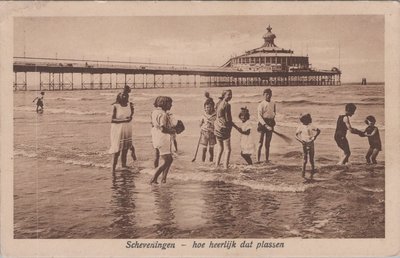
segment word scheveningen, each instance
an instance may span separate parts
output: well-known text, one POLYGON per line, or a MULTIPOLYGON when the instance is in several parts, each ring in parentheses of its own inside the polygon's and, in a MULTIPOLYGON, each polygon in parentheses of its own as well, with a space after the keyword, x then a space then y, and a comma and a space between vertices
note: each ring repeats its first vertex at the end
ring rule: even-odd
POLYGON ((126 246, 126 248, 136 248, 141 249, 139 248, 156 249, 163 249, 161 250, 171 249, 175 248, 175 243, 171 243, 159 242, 157 241, 149 243, 149 242, 130 241, 127 241, 126 246))

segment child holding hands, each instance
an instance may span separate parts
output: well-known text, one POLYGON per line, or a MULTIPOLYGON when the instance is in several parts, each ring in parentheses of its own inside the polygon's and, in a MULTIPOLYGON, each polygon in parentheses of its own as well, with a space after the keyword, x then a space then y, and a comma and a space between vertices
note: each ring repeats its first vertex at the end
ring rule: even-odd
POLYGON ((364 134, 364 136, 367 136, 370 147, 366 155, 366 158, 367 164, 377 164, 376 158, 379 153, 382 149, 382 146, 379 131, 377 127, 375 125, 376 121, 375 117, 370 115, 366 117, 365 123, 369 126, 365 129, 364 134))

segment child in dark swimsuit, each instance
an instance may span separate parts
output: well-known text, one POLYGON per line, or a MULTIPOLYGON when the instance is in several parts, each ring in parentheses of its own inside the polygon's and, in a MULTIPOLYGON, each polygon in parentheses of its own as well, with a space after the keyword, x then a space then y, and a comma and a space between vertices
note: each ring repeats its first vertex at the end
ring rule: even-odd
POLYGON ((374 116, 368 116, 365 121, 365 122, 368 126, 365 130, 363 135, 368 137, 368 139, 370 147, 366 155, 366 158, 367 164, 377 164, 376 158, 379 153, 382 149, 382 146, 379 131, 377 127, 375 126, 376 120, 374 116))
POLYGON ((350 117, 354 114, 356 110, 356 106, 352 103, 350 103, 345 105, 345 114, 338 117, 334 138, 338 146, 341 150, 343 150, 344 155, 340 160, 338 164, 339 165, 343 165, 347 163, 351 154, 350 149, 350 147, 347 139, 346 136, 348 129, 352 134, 357 134, 361 136, 363 132, 359 130, 352 127, 350 123, 350 117))

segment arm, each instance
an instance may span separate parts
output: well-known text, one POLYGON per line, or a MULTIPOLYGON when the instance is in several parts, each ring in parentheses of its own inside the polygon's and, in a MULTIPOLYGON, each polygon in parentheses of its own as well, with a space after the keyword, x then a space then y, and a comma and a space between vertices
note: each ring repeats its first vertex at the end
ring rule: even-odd
POLYGON ((369 137, 375 135, 377 131, 377 128, 373 128, 375 129, 369 134, 365 132, 364 133, 365 136, 369 137))
POLYGON ((168 122, 167 124, 168 115, 169 114, 165 113, 163 114, 159 117, 160 121, 160 124, 159 122, 161 129, 162 133, 169 134, 175 134, 176 132, 175 128, 174 127, 172 128, 167 127, 168 122))
POLYGON ((200 128, 204 123, 204 118, 202 117, 200 121, 200 128))
POLYGON ((359 130, 354 128, 351 126, 349 118, 346 115, 343 119, 344 123, 345 123, 347 128, 350 132, 354 134, 358 134, 360 132, 359 130))
POLYGON ((117 107, 113 106, 112 117, 111 123, 119 123, 117 122, 118 120, 116 118, 116 108, 117 107))
POLYGON ((318 136, 321 132, 322 131, 318 128, 316 128, 316 132, 317 132, 315 136, 313 137, 313 141, 315 141, 318 136))
MULTIPOLYGON (((266 124, 264 125, 266 129, 270 131, 273 130, 273 127, 270 127, 270 126, 266 124)), ((274 117, 273 117, 275 120, 276 112, 276 105, 277 104, 273 103, 274 107, 274 117)))
POLYGON ((250 135, 250 130, 252 129, 244 130, 246 131, 242 130, 243 129, 237 126, 237 125, 233 123, 232 126, 237 130, 238 130, 239 133, 246 135, 250 135))
POLYGON ((132 118, 134 114, 134 106, 132 102, 130 102, 131 116, 130 117, 132 118))
POLYGON ((233 125, 231 113, 231 108, 230 104, 227 104, 226 109, 226 116, 227 124, 228 126, 232 126, 233 125))
POLYGON ((300 137, 301 132, 298 130, 297 132, 296 130, 295 138, 296 140, 303 144, 305 144, 305 143, 300 137))
POLYGON ((262 102, 258 105, 257 112, 257 119, 260 124, 264 126, 265 124, 265 122, 262 116, 263 114, 262 106, 262 102))
POLYGON ((169 134, 175 134, 176 132, 175 128, 168 128, 164 126, 161 126, 162 130, 162 133, 169 134))
POLYGON ((32 102, 35 102, 38 98, 37 96, 32 102))

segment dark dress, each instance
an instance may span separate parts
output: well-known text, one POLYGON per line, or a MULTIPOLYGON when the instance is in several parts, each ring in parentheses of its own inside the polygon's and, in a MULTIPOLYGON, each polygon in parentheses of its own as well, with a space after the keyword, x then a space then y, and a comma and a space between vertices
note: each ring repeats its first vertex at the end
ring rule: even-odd
POLYGON ((231 107, 229 103, 223 100, 222 100, 216 104, 216 119, 214 125, 214 133, 217 139, 221 140, 225 140, 230 138, 231 135, 232 125, 231 107))

